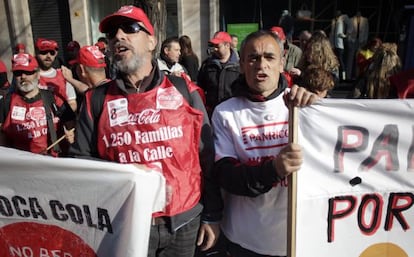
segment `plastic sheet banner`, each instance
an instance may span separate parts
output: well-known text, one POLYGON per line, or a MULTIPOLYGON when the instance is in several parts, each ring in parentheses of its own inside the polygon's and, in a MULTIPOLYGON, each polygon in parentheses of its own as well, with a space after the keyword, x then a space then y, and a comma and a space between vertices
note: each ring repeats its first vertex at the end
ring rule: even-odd
POLYGON ((147 254, 151 216, 153 212, 162 210, 165 204, 165 181, 162 175, 155 171, 137 168, 136 166, 108 162, 66 158, 56 158, 0 147, 0 257, 73 257, 77 256, 88 257, 96 256, 103 257, 125 256, 132 257, 141 257, 147 254))
POLYGON ((414 100, 349 100, 327 99, 315 105, 299 109, 299 142, 304 148, 304 163, 297 177, 297 212, 296 239, 296 257, 307 257, 311 256, 326 257, 414 257, 414 100))

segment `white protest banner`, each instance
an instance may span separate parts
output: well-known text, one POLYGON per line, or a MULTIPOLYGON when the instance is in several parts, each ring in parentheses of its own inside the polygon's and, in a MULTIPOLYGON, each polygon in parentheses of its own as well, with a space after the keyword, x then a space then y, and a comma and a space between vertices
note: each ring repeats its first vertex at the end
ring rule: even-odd
POLYGON ((147 252, 152 213, 163 209, 165 205, 165 181, 161 173, 131 165, 107 162, 68 158, 54 158, 8 148, 0 147, 0 257, 73 257, 77 256, 90 257, 94 256, 105 257, 123 256, 128 257, 144 257, 147 252))
POLYGON ((326 257, 414 257, 414 155, 414 100, 351 100, 325 99, 319 103, 301 109, 299 113, 299 142, 304 148, 304 163, 297 176, 297 212, 296 235, 296 257, 307 257, 311 256, 326 257))

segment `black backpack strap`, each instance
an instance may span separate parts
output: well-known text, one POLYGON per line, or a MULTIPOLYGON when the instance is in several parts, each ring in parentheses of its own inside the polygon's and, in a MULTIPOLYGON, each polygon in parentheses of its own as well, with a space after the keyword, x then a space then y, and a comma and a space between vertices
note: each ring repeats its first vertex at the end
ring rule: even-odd
POLYGON ((112 83, 112 81, 105 84, 95 88, 91 93, 91 99, 93 99, 93 101, 91 101, 91 109, 92 117, 96 126, 98 120, 101 115, 106 94, 108 90, 108 89, 112 83))
MULTIPOLYGON (((51 110, 56 111, 57 111, 57 107, 55 103, 55 99, 54 98, 53 93, 47 90, 40 90, 40 94, 42 99, 46 114, 47 124, 50 137, 49 140, 50 140, 49 144, 55 143, 57 139, 57 135, 56 130, 53 123, 53 118, 51 110)), ((56 153, 60 153, 61 151, 59 144, 56 144, 53 148, 53 149, 56 153)))
POLYGON ((174 85, 180 93, 181 93, 191 106, 193 106, 193 100, 190 93, 187 83, 183 78, 177 76, 171 75, 167 75, 168 80, 170 80, 174 85))

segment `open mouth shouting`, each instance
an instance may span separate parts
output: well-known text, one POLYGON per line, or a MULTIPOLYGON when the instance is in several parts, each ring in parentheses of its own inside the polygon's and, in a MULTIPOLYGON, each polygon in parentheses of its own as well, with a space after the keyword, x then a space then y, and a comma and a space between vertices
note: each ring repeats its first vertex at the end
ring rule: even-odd
POLYGON ((268 77, 268 75, 264 73, 257 73, 255 77, 255 79, 259 82, 265 81, 268 77))

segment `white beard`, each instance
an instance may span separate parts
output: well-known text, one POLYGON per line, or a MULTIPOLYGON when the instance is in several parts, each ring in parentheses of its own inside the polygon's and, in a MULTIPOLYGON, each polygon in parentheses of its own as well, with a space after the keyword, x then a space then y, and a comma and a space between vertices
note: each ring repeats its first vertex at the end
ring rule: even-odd
POLYGON ((118 59, 120 60, 115 60, 115 65, 117 69, 117 70, 124 74, 129 74, 134 73, 142 67, 146 61, 145 58, 139 56, 135 54, 134 54, 133 58, 129 59, 131 60, 118 59))
POLYGON ((34 90, 38 84, 38 79, 34 79, 33 81, 26 81, 18 83, 16 85, 18 89, 19 90, 24 93, 26 93, 30 92, 34 90))

